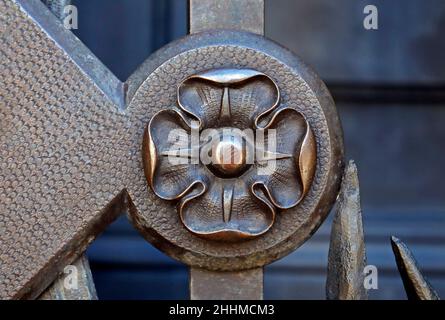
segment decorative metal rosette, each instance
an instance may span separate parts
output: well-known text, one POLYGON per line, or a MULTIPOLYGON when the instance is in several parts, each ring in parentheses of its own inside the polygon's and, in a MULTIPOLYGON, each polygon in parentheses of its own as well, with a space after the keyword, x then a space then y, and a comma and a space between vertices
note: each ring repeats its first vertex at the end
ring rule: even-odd
POLYGON ((292 108, 280 108, 280 90, 272 79, 263 73, 250 69, 214 69, 187 78, 178 87, 177 108, 160 110, 151 120, 145 133, 143 154, 146 176, 151 188, 161 199, 178 200, 178 213, 183 224, 190 231, 205 238, 236 241, 242 239, 255 237, 265 233, 272 227, 278 209, 285 210, 296 206, 308 191, 314 175, 316 162, 316 143, 309 125, 302 114, 292 108))
POLYGON ((129 155, 129 165, 139 167, 142 176, 132 175, 128 182, 131 200, 130 218, 146 239, 171 256, 189 265, 216 270, 237 270, 262 266, 281 257, 296 248, 312 235, 327 215, 337 196, 343 167, 343 144, 341 127, 333 100, 322 82, 299 58, 280 46, 260 36, 244 32, 221 30, 190 35, 163 48, 146 61, 128 82, 128 111, 132 118, 130 124, 141 129, 130 140, 142 153, 129 155))

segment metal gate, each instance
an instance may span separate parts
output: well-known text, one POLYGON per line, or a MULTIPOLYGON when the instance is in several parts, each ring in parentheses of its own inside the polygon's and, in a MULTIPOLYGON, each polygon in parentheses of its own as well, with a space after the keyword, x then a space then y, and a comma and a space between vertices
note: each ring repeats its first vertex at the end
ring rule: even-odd
MULTIPOLYGON (((286 49, 264 37, 264 0, 189 0, 189 36, 171 43, 151 56, 124 82, 119 81, 40 1, 4 0, 0 2, 1 36, 1 160, 1 270, 0 293, 2 298, 91 299, 96 297, 88 262, 82 254, 96 236, 124 211, 136 229, 157 248, 190 267, 190 298, 195 299, 263 299, 263 267, 299 247, 316 231, 336 201, 336 210, 331 232, 326 295, 328 299, 367 299, 365 280, 366 261, 357 172, 353 161, 344 168, 342 130, 333 99, 320 78, 299 58, 286 49), (70 289, 62 272, 72 262, 80 280, 78 289, 70 289)), ((393 251, 409 298, 438 299, 437 294, 422 275, 407 247, 398 238, 392 238, 393 251)), ((66 1, 47 1, 49 8, 63 21, 66 1)))

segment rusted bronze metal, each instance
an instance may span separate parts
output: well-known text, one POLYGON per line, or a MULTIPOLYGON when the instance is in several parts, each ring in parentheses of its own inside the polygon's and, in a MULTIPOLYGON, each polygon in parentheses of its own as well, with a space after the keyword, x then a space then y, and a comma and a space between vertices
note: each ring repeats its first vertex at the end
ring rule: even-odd
MULTIPOLYGON (((51 285, 39 298, 42 300, 90 300, 97 299, 97 295, 95 289, 94 284, 86 255, 82 255, 71 267, 75 268, 69 270, 76 273, 73 281, 77 281, 75 288, 68 288, 64 284, 67 275, 60 275, 51 285)), ((43 2, 51 11, 54 14, 62 21, 66 16, 65 7, 71 4, 71 0, 43 0, 43 2)))
POLYGON ((314 135, 304 116, 293 108, 280 107, 280 91, 274 81, 265 74, 249 69, 215 69, 187 78, 178 87, 178 109, 164 109, 157 113, 150 121, 144 136, 143 158, 147 181, 158 197, 168 200, 179 200, 178 213, 184 226, 193 233, 208 239, 230 241, 252 238, 263 234, 271 228, 275 220, 276 210, 293 208, 299 204, 308 191, 314 175, 316 162, 316 148, 314 135), (278 183, 280 177, 286 177, 286 183, 278 183), (272 149, 272 140, 276 140, 272 149))
POLYGON ((392 236, 391 239, 391 243, 398 269, 402 279, 407 296, 409 300, 439 300, 440 298, 438 294, 434 289, 420 270, 416 260, 406 245, 396 237, 392 236))
POLYGON ((263 299, 263 268, 257 268, 248 270, 229 272, 210 271, 208 270, 192 267, 190 270, 190 296, 191 300, 259 300, 263 299))
POLYGON ((366 254, 360 200, 359 180, 356 165, 351 160, 345 170, 338 199, 336 205, 336 212, 332 226, 330 243, 326 290, 326 299, 345 300, 366 300, 368 297, 367 292, 364 286, 364 271, 366 264, 366 254))
POLYGON ((62 273, 39 298, 39 300, 97 300, 97 295, 87 257, 86 255, 82 255, 76 262, 67 269, 67 273, 62 273))

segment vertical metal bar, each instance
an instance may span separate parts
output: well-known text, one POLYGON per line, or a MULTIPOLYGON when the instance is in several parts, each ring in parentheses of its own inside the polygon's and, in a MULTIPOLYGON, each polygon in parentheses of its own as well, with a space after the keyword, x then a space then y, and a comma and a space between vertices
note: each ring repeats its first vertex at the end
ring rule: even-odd
MULTIPOLYGON (((264 0, 189 0, 189 34, 216 29, 232 29, 264 35, 264 0)), ((263 299, 263 268, 258 268, 249 270, 232 272, 224 272, 212 271, 191 267, 190 272, 190 298, 193 300, 210 299, 214 300, 245 299, 251 300, 258 299, 263 299)))
POLYGON ((190 298, 193 300, 202 300, 206 299, 211 300, 259 300, 263 299, 263 268, 258 268, 249 270, 234 272, 218 272, 195 268, 191 268, 190 273, 190 298))
POLYGON ((264 35, 264 0, 189 0, 189 33, 191 34, 213 29, 233 29, 255 33, 264 35))

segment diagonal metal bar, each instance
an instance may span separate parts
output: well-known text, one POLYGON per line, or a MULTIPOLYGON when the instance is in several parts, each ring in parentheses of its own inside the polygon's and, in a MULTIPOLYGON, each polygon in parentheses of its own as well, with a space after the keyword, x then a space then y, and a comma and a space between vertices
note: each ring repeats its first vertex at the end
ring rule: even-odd
POLYGON ((364 281, 364 268, 366 264, 366 255, 360 200, 359 183, 357 169, 353 161, 350 161, 345 170, 339 195, 337 202, 337 208, 332 227, 329 252, 328 271, 326 287, 326 293, 327 299, 353 300, 362 300, 368 298, 366 290, 363 285, 364 281))
POLYGON ((423 276, 415 259, 408 247, 400 240, 392 235, 391 239, 391 243, 397 266, 403 282, 407 296, 409 300, 438 300, 440 299, 438 294, 424 276, 423 276))
POLYGON ((65 266, 73 262, 94 238, 126 208, 127 202, 122 164, 128 158, 128 148, 123 135, 129 126, 122 110, 124 98, 123 84, 113 76, 70 31, 66 30, 53 14, 39 1, 17 0, 0 0, 0 235, 0 298, 35 298, 52 282, 65 266))
MULTIPOLYGON (((196 33, 216 29, 233 29, 241 31, 247 31, 263 35, 264 33, 264 0, 226 0, 222 1, 218 0, 189 0, 189 33, 196 33)), ((250 270, 233 272, 221 272, 204 270, 192 267, 190 271, 190 296, 192 300, 213 299, 222 299, 226 300, 235 299, 263 299, 263 268, 259 268, 250 270)))
MULTIPOLYGON (((38 298, 42 300, 97 300, 97 296, 87 256, 84 254, 73 264, 76 284, 75 288, 66 288, 65 283, 66 275, 58 277, 44 293, 38 298)), ((71 0, 42 0, 49 9, 62 21, 65 16, 65 7, 71 4, 71 0)))

